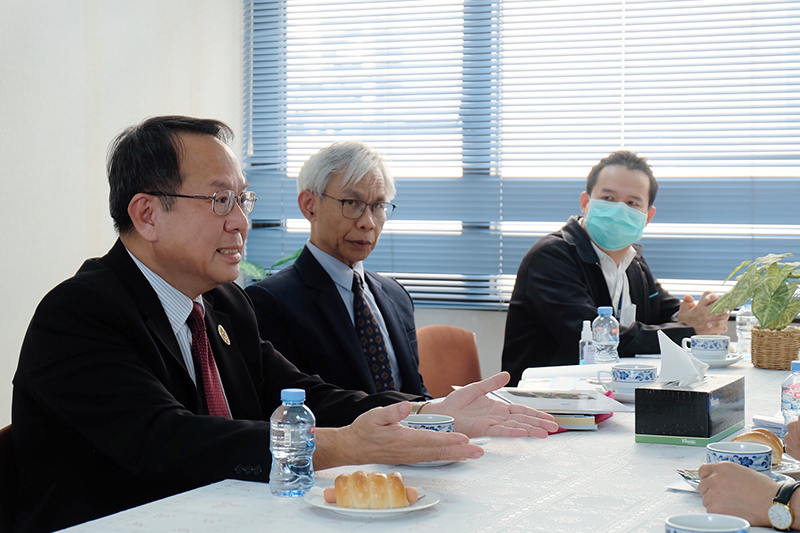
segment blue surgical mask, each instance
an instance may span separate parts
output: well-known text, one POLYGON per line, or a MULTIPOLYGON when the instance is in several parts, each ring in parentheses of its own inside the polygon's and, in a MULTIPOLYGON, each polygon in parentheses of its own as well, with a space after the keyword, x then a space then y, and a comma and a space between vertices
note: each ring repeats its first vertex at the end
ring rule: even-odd
POLYGON ((592 239, 600 248, 610 251, 622 250, 640 239, 648 219, 646 214, 621 202, 612 202, 596 199, 591 199, 584 221, 584 226, 592 239))

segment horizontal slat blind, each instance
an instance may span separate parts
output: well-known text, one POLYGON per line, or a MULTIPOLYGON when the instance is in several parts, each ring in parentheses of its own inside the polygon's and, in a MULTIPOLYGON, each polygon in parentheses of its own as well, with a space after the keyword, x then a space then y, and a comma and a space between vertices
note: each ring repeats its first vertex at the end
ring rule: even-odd
POLYGON ((629 148, 649 157, 660 184, 656 215, 643 240, 649 264, 670 289, 698 291, 725 278, 741 260, 770 252, 800 252, 800 230, 795 204, 800 195, 800 95, 796 73, 800 70, 800 5, 796 2, 591 0, 515 1, 399 1, 245 0, 245 173, 259 196, 248 246, 248 259, 267 265, 300 247, 307 238, 307 226, 296 206, 295 178, 302 163, 312 153, 338 139, 357 137, 383 151, 397 180, 397 209, 366 266, 399 278, 421 305, 501 308, 507 303, 520 259, 537 238, 560 227, 578 208, 578 199, 591 166, 614 149, 629 148))

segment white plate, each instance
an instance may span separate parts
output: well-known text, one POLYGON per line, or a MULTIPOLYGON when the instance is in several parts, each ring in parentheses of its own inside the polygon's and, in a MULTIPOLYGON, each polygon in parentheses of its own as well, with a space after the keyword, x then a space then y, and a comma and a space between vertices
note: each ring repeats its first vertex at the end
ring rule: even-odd
POLYGON ((614 393, 614 399, 621 402, 628 403, 635 403, 635 389, 624 390, 617 389, 614 393))
MULTIPOLYGON (((778 482, 781 483, 788 481, 794 481, 794 479, 787 475, 773 471, 767 474, 768 475, 778 482)), ((699 479, 690 479, 686 477, 682 476, 685 482, 697 490, 699 483, 699 479)))
POLYGON ((438 503, 440 500, 439 496, 429 491, 419 491, 420 499, 406 507, 393 509, 364 509, 346 508, 340 507, 335 504, 327 503, 324 498, 322 487, 314 487, 304 495, 305 501, 311 505, 318 508, 328 510, 343 515, 368 517, 372 518, 377 517, 387 517, 429 508, 438 503))
POLYGON ((730 354, 726 359, 709 360, 705 360, 701 359, 701 361, 709 365, 710 368, 717 368, 726 367, 735 363, 739 361, 743 358, 741 355, 734 354, 730 354))
POLYGON ((784 474, 794 477, 800 474, 800 462, 794 459, 786 454, 784 454, 780 463, 773 467, 773 471, 784 474))
MULTIPOLYGON (((439 461, 423 462, 411 464, 401 464, 398 466, 403 466, 418 467, 427 468, 444 466, 459 462, 454 460, 441 460, 439 461)), ((470 443, 477 445, 482 446, 487 443, 491 439, 488 437, 481 437, 477 438, 470 439, 470 443)))
POLYGON ((426 468, 445 466, 458 462, 454 460, 441 460, 439 461, 423 462, 411 464, 403 464, 399 466, 419 467, 426 468))

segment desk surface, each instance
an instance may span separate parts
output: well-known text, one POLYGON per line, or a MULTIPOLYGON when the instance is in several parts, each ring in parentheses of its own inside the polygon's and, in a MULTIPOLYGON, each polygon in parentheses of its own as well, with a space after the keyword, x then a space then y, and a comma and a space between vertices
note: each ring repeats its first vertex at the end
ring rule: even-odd
MULTIPOLYGON (((477 532, 512 531, 583 532, 663 532, 665 517, 676 514, 705 513, 699 494, 666 488, 680 479, 675 469, 698 467, 706 457, 704 447, 634 443, 635 413, 616 413, 595 432, 570 432, 553 435, 545 440, 492 438, 483 445, 486 452, 482 459, 433 468, 400 466, 368 465, 363 469, 382 472, 401 471, 408 485, 436 493, 442 500, 431 508, 387 518, 365 518, 344 516, 311 506, 302 499, 273 498, 266 484, 227 480, 68 529, 75 532, 179 531, 183 532, 338 531, 370 531, 379 526, 382 531, 444 531, 477 532)), ((747 424, 754 414, 774 415, 779 409, 780 384, 787 372, 756 369, 746 360, 724 369, 712 369, 711 373, 745 375, 747 424)), ((317 487, 331 487, 337 474, 356 470, 353 466, 317 472, 317 487)), ((755 527, 750 531, 771 531, 755 527)))

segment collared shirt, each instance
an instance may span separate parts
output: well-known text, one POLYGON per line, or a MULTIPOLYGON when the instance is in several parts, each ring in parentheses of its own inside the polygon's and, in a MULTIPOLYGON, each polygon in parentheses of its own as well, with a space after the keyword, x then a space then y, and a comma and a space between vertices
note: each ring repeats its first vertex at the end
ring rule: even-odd
MULTIPOLYGON (((621 325, 626 327, 632 325, 636 319, 636 305, 632 303, 629 284, 626 271, 636 255, 636 251, 632 246, 628 247, 625 255, 619 265, 592 240, 591 243, 599 259, 600 266, 607 284, 613 308, 613 313, 621 325)), ((583 226, 584 217, 580 219, 581 226, 583 226)))
MULTIPOLYGON (((179 345, 185 366, 192 380, 197 386, 197 381, 193 357, 191 351, 192 335, 187 320, 192 311, 194 302, 199 303, 204 315, 205 311, 202 295, 193 300, 171 285, 145 265, 126 248, 130 256, 155 291, 163 307, 179 345)), ((224 385, 220 383, 223 389, 224 395, 224 385)))
POLYGON ((355 328, 354 309, 354 295, 352 288, 354 272, 358 272, 364 282, 362 286, 368 303, 376 318, 385 340, 386 347, 391 366, 395 386, 397 390, 401 389, 402 384, 396 357, 386 324, 365 276, 363 264, 361 260, 352 268, 317 247, 308 240, 305 245, 323 268, 333 280, 347 310, 350 318, 355 328))

